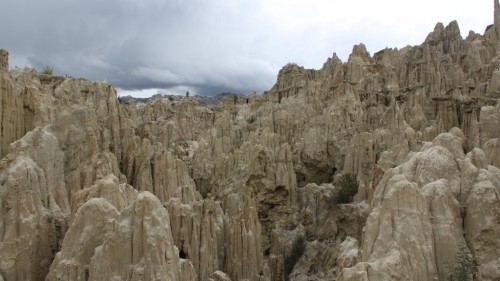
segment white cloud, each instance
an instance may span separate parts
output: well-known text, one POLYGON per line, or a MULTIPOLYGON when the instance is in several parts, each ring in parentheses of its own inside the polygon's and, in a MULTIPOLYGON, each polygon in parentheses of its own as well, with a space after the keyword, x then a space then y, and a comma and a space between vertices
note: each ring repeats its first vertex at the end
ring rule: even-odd
POLYGON ((118 88, 117 89, 118 96, 123 97, 127 96, 131 96, 139 98, 147 98, 159 94, 163 96, 166 95, 173 95, 184 96, 189 90, 190 96, 194 96, 198 95, 198 91, 193 88, 185 86, 177 86, 166 89, 156 88, 136 90, 126 90, 118 88))
POLYGON ((123 96, 121 97, 127 96, 131 96, 141 98, 145 98, 153 96, 151 95, 161 94, 162 89, 152 89, 132 90, 126 90, 118 88, 117 89, 118 96, 123 96))

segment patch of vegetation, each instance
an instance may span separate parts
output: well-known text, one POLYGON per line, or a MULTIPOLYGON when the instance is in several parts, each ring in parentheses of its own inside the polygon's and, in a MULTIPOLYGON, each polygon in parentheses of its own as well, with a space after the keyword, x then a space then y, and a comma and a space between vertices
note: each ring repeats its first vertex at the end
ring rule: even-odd
POLYGON ((49 75, 53 75, 53 68, 49 66, 46 66, 42 69, 41 74, 49 75))
POLYGON ((458 250, 456 257, 457 262, 453 263, 449 263, 446 265, 448 270, 448 279, 446 280, 453 281, 461 281, 476 280, 476 276, 478 271, 477 267, 478 265, 477 260, 472 254, 466 245, 461 245, 458 250))
POLYGON ((318 171, 314 171, 310 173, 308 180, 308 182, 314 183, 318 185, 322 185, 320 184, 331 182, 330 177, 326 172, 318 171))
POLYGON ((285 275, 286 280, 289 280, 289 276, 293 269, 295 265, 302 256, 305 250, 306 245, 304 236, 300 236, 293 242, 292 249, 289 255, 285 257, 284 263, 285 275))
POLYGON ((353 201, 354 196, 356 195, 358 191, 359 183, 357 179, 357 175, 352 173, 344 173, 334 181, 334 185, 338 188, 338 192, 336 198, 336 203, 341 204, 349 203, 353 201))

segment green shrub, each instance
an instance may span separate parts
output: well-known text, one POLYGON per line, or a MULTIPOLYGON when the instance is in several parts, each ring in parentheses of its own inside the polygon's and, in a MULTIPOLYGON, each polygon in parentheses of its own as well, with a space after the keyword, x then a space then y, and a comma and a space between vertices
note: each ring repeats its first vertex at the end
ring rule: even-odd
POLYGON ((357 195, 359 183, 357 179, 357 175, 352 173, 344 173, 339 177, 335 180, 334 185, 338 188, 338 192, 336 198, 336 203, 343 204, 352 202, 354 195, 357 195))
POLYGON ((285 257, 284 263, 285 275, 286 280, 288 280, 288 277, 292 271, 295 265, 302 256, 305 250, 306 242, 305 244, 305 239, 303 236, 299 236, 294 242, 292 248, 292 249, 289 255, 285 257))
POLYGON ((463 281, 474 280, 477 273, 477 261, 470 251, 466 245, 461 245, 458 250, 456 256, 457 260, 456 263, 447 263, 448 275, 448 281, 463 281))
POLYGON ((312 171, 309 176, 308 181, 308 182, 315 183, 318 185, 322 185, 320 184, 331 182, 331 179, 329 179, 329 175, 327 173, 320 171, 312 171))
POLYGON ((49 66, 46 66, 42 69, 41 74, 49 75, 53 75, 53 68, 49 66))

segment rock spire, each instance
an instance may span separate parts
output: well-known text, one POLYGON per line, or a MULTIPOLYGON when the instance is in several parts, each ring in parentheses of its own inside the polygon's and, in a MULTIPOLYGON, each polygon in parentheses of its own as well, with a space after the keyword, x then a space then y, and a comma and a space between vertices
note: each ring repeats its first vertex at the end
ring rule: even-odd
POLYGON ((0 49, 0 71, 4 71, 8 70, 9 66, 8 65, 8 51, 4 49, 0 49))
POLYGON ((494 0, 494 23, 497 28, 500 24, 500 5, 499 0, 494 0))

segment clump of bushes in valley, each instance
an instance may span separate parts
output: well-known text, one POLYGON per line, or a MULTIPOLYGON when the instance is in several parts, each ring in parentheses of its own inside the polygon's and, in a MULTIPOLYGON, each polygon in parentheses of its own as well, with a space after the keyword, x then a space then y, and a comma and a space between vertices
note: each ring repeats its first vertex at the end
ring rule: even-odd
POLYGON ((357 175, 353 173, 345 173, 340 176, 334 180, 334 185, 338 190, 335 198, 335 202, 339 204, 343 204, 352 202, 354 197, 358 191, 359 183, 357 179, 357 175))
POLYGON ((311 172, 311 173, 308 179, 308 182, 314 183, 318 185, 332 181, 329 179, 329 175, 326 173, 319 171, 315 171, 317 172, 311 172))
POLYGON ((449 263, 446 265, 448 270, 448 279, 446 280, 453 281, 463 281, 476 280, 477 270, 478 272, 477 266, 478 264, 476 259, 470 251, 466 245, 461 245, 458 250, 456 257, 457 262, 453 263, 449 263))

